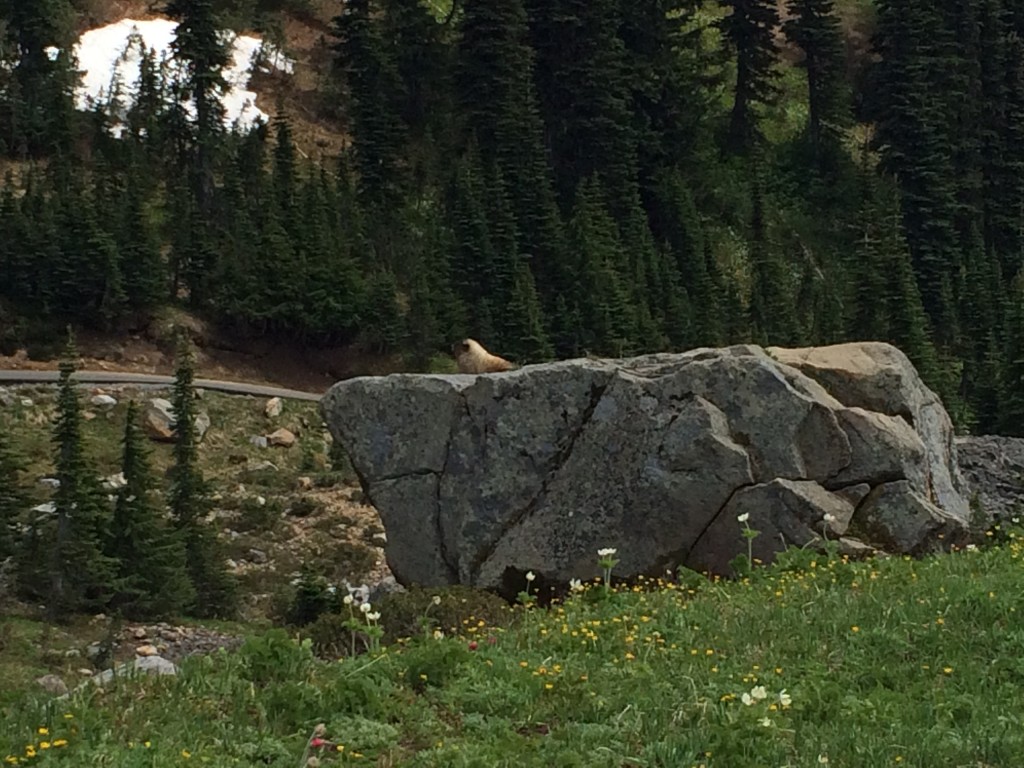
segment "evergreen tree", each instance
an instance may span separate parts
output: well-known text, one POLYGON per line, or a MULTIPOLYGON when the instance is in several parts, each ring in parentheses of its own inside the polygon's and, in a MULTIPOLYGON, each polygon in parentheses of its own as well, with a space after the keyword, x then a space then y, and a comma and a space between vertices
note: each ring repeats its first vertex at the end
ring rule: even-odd
POLYGON ((802 65, 806 72, 808 88, 808 136, 820 168, 823 161, 823 141, 850 122, 851 116, 848 88, 844 78, 844 56, 842 34, 836 13, 834 0, 791 0, 789 7, 792 18, 785 23, 784 30, 787 37, 805 53, 802 65))
POLYGON ((529 43, 527 17, 521 0, 471 0, 464 5, 457 48, 456 86, 465 115, 467 133, 466 146, 478 143, 481 157, 495 160, 506 183, 518 231, 520 252, 527 255, 545 311, 550 312, 560 294, 571 288, 572 276, 566 266, 565 237, 557 207, 544 141, 544 126, 539 109, 534 83, 534 55, 529 43))
POLYGON ((118 490, 114 510, 109 554, 118 560, 118 581, 111 605, 128 619, 153 619, 170 617, 193 602, 194 592, 185 568, 185 553, 179 532, 172 530, 161 514, 161 507, 153 493, 154 479, 151 473, 145 438, 138 423, 136 403, 131 400, 126 415, 121 473, 125 484, 118 490))
MULTIPOLYGON (((72 121, 74 114, 73 89, 78 77, 69 52, 74 22, 74 11, 68 0, 0 0, 0 20, 7 21, 6 30, 13 54, 8 60, 13 69, 8 87, 0 91, 0 138, 10 154, 16 157, 42 157, 54 152, 65 153, 70 152, 73 133, 72 121), (49 55, 53 47, 59 51, 58 56, 49 55)), ((8 41, 0 41, 0 47, 5 48, 8 41)))
POLYGON ((875 47, 880 57, 875 84, 875 107, 878 118, 877 145, 882 148, 882 169, 897 178, 900 187, 906 235, 925 310, 943 345, 952 345, 955 328, 949 321, 956 309, 950 306, 953 277, 960 259, 955 226, 957 207, 948 123, 951 116, 944 81, 947 71, 958 66, 947 46, 948 35, 939 6, 929 0, 879 0, 875 47))
POLYGON ((732 12, 721 20, 720 28, 736 56, 736 77, 732 110, 730 116, 728 146, 734 152, 746 152, 762 141, 756 108, 773 102, 777 94, 775 65, 778 55, 775 34, 779 21, 776 0, 724 0, 723 4, 732 12))
POLYGON ((754 341, 759 344, 794 345, 799 344, 800 327, 796 315, 790 283, 792 279, 772 241, 766 216, 763 182, 756 174, 752 187, 752 212, 750 246, 751 296, 749 306, 750 325, 754 341))
POLYGON ((605 354, 622 357, 633 353, 639 336, 636 312, 630 301, 627 276, 621 271, 626 261, 615 223, 609 214, 600 182, 592 177, 584 182, 578 191, 570 226, 570 242, 577 259, 574 272, 578 275, 577 292, 572 295, 572 307, 580 312, 581 349, 594 354, 605 354))
POLYGON ((7 433, 0 432, 0 565, 7 558, 15 554, 18 541, 20 537, 19 527, 28 508, 28 500, 21 483, 19 474, 23 468, 23 460, 16 455, 7 433))
POLYGON ((168 500, 175 528, 184 544, 186 567, 195 596, 189 612, 201 617, 229 617, 235 612, 237 601, 237 587, 233 578, 226 570, 224 553, 215 533, 204 520, 210 507, 209 489, 198 463, 198 450, 194 421, 195 416, 193 383, 194 373, 194 359, 188 340, 183 334, 179 342, 172 403, 175 419, 173 454, 174 461, 168 500))
POLYGON ((180 101, 190 101, 195 111, 194 131, 191 151, 193 192, 200 212, 207 217, 212 212, 216 155, 223 129, 224 108, 220 98, 228 86, 222 72, 229 62, 229 55, 221 38, 213 0, 168 0, 165 12, 168 17, 178 22, 172 47, 175 57, 185 65, 185 82, 178 84, 180 101))
POLYGON ((378 353, 390 352, 396 350, 406 337, 407 330, 401 308, 398 303, 398 286, 394 275, 390 270, 380 269, 369 276, 367 290, 366 305, 362 314, 362 324, 363 340, 371 349, 378 353))
POLYGON ((401 105, 405 96, 402 81, 395 62, 385 46, 379 23, 370 0, 350 0, 333 23, 337 67, 347 82, 350 103, 349 112, 360 194, 367 208, 376 212, 392 212, 401 207, 405 184, 404 167, 402 157, 406 139, 405 129, 400 116, 401 105))
POLYGON ((1024 276, 1019 275, 1014 281, 1011 291, 1011 297, 1007 307, 1005 342, 1000 375, 1002 389, 1004 394, 999 421, 1001 435, 1024 436, 1024 276))
POLYGON ((91 461, 87 458, 82 431, 81 407, 72 377, 76 367, 77 350, 71 333, 61 362, 56 421, 53 436, 57 452, 55 462, 55 478, 59 483, 53 497, 56 527, 49 551, 48 566, 50 581, 50 592, 47 602, 51 620, 66 618, 70 614, 81 611, 102 610, 110 597, 114 581, 116 562, 104 553, 109 533, 110 512, 91 461))
POLYGON ((555 170, 556 185, 563 203, 568 203, 582 180, 596 175, 602 183, 617 221, 624 223, 637 189, 637 137, 630 112, 630 85, 623 42, 618 33, 619 16, 616 0, 534 0, 530 5, 531 36, 537 53, 536 74, 550 150, 555 170))

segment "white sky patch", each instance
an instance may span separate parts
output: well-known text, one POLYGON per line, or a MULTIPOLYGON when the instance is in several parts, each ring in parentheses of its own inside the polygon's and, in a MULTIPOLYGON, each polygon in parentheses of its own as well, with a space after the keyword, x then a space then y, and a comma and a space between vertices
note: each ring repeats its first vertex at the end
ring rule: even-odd
MULTIPOLYGON (((119 89, 122 106, 130 106, 136 94, 143 49, 155 51, 156 64, 172 74, 181 70, 173 60, 171 47, 177 22, 166 19, 139 20, 125 19, 119 22, 84 32, 73 50, 82 73, 81 83, 76 93, 76 103, 79 109, 88 110, 97 102, 107 102, 115 89, 119 89)), ((257 94, 247 88, 254 63, 264 46, 259 38, 224 32, 224 36, 230 43, 230 63, 222 72, 229 87, 222 96, 225 112, 225 125, 248 129, 258 120, 267 120, 268 116, 255 105, 257 94)), ((276 69, 291 73, 294 63, 280 52, 271 50, 268 45, 261 68, 264 72, 276 69)))

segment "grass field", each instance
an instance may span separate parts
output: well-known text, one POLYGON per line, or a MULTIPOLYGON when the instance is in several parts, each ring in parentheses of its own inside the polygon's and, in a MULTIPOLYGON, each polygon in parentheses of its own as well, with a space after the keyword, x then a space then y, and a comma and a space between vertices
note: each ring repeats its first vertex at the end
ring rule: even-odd
POLYGON ((281 630, 259 631, 238 653, 187 660, 179 677, 130 681, 103 693, 92 689, 59 702, 28 694, 0 705, 0 759, 12 764, 64 762, 75 766, 303 765, 306 750, 323 765, 641 768, 792 766, 973 768, 1021 766, 1024 742, 1024 561, 1017 533, 1004 534, 998 545, 919 560, 897 558, 850 563, 834 556, 797 552, 741 582, 709 582, 698 577, 606 591, 597 583, 548 609, 516 608, 503 629, 468 616, 455 633, 450 627, 341 661, 322 661, 281 630), (325 726, 316 747, 308 745, 318 723, 325 726))

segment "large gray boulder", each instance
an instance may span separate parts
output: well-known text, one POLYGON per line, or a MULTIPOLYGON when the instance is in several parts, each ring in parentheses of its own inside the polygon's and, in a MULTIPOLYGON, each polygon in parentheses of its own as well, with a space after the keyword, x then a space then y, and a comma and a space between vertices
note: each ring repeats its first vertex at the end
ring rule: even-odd
POLYGON ((853 344, 808 350, 767 350, 750 345, 614 360, 581 359, 526 367, 507 373, 476 375, 397 375, 349 379, 333 386, 321 401, 322 414, 334 438, 346 449, 368 499, 378 509, 387 532, 386 558, 399 583, 429 586, 460 583, 516 594, 531 569, 547 584, 597 576, 596 551, 615 546, 620 577, 659 573, 680 566, 728 574, 730 559, 747 550, 736 517, 762 533, 755 541, 755 555, 767 563, 781 549, 847 536, 890 551, 924 553, 962 541, 969 520, 948 415, 903 354, 886 344, 853 344))

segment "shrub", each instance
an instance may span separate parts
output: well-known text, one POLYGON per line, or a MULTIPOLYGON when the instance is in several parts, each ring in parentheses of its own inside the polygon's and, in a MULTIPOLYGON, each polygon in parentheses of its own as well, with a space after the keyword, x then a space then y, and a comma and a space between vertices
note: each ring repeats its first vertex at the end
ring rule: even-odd
POLYGON ((510 606, 501 598, 491 593, 459 585, 429 589, 416 587, 404 592, 394 592, 382 597, 376 607, 380 610, 385 631, 384 642, 391 643, 403 638, 420 636, 436 628, 448 634, 454 631, 461 631, 470 620, 476 625, 482 620, 486 626, 509 626, 513 620, 514 615, 510 606))

